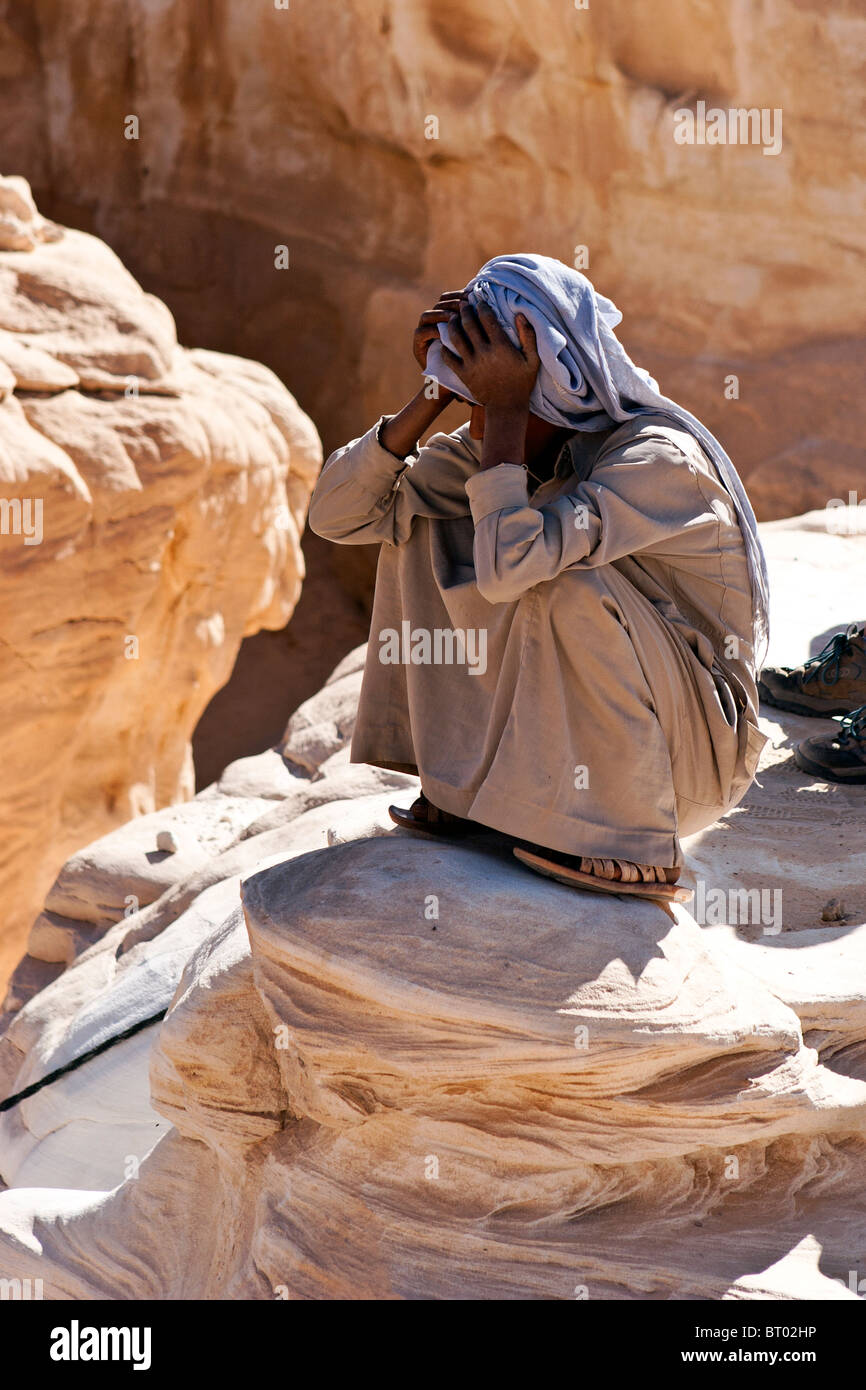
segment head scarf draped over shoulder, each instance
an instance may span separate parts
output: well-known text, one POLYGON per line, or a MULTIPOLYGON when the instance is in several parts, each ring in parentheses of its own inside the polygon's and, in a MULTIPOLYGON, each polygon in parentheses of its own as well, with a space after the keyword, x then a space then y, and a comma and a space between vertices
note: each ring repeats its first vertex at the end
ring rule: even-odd
MULTIPOLYGON (((600 431, 643 414, 664 414, 695 437, 712 460, 734 504, 744 541, 753 595, 755 657, 764 651, 768 635, 768 576, 754 512, 734 464, 715 437, 685 408, 661 394, 651 375, 633 363, 613 332, 623 317, 613 302, 597 292, 583 274, 552 258, 528 253, 496 257, 486 263, 467 287, 471 304, 487 303, 512 342, 520 346, 514 317, 521 312, 534 327, 541 364, 530 401, 531 412, 550 422, 575 431, 600 431)), ((472 402, 468 389, 443 361, 440 343, 434 340, 429 347, 425 375, 472 402)), ((452 349, 447 322, 438 325, 441 342, 452 349)))

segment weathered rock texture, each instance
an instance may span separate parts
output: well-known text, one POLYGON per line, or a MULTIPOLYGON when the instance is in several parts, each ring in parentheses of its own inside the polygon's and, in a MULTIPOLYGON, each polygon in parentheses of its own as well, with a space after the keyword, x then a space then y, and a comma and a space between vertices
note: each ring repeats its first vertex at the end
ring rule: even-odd
POLYGON ((490 254, 531 249, 572 262, 576 245, 589 247, 589 274, 624 310, 623 340, 669 391, 707 420, 741 467, 763 518, 793 515, 865 486, 862 444, 866 405, 859 381, 866 317, 862 288, 866 173, 860 90, 866 53, 866 13, 854 3, 835 5, 831 24, 821 0, 781 0, 767 8, 675 0, 651 7, 528 0, 516 7, 487 0, 354 0, 338 6, 202 5, 195 0, 159 5, 89 0, 67 8, 0 0, 0 166, 27 173, 50 215, 96 231, 121 253, 142 281, 171 304, 186 339, 256 357, 291 383, 332 449, 396 405, 418 376, 409 354, 409 329, 433 293, 464 281, 490 254), (677 145, 673 112, 700 100, 712 107, 781 109, 783 149, 773 157, 756 145, 677 145), (275 269, 275 246, 289 247, 290 268, 275 269), (725 378, 739 377, 739 400, 725 399, 725 378))
POLYGON ((227 680, 244 635, 285 624, 299 595, 303 571, 299 537, 321 454, 316 431, 269 369, 237 357, 179 348, 172 316, 163 303, 144 292, 108 247, 90 235, 53 226, 39 217, 24 180, 0 179, 0 557, 4 596, 0 630, 0 766, 0 888, 5 909, 0 934, 0 980, 20 953, 22 936, 68 852, 134 815, 193 794, 190 736, 211 695, 227 680))
MULTIPOLYGON (((135 822, 70 859, 57 881, 16 979, 0 1045, 0 1092, 11 1092, 168 1004, 168 1018, 19 1104, 0 1124, 0 1266, 7 1277, 42 1278, 46 1298, 361 1298, 854 1299, 866 1228, 866 909, 861 790, 813 783, 794 769, 790 746, 804 722, 773 713, 764 726, 772 740, 760 783, 739 809, 686 845, 691 880, 727 887, 784 885, 781 919, 767 932, 757 920, 702 927, 687 910, 568 890, 522 871, 495 835, 453 845, 407 837, 389 827, 387 802, 414 797, 415 779, 346 762, 363 652, 354 652, 291 721, 280 751, 241 761, 191 803, 135 822), (846 898, 847 921, 822 925, 821 906, 831 894, 846 898), (178 853, 160 861, 151 851, 159 831, 173 831, 178 853), (120 920, 130 886, 144 904, 136 916, 120 920)), ((830 538, 815 516, 764 529, 776 583, 777 659, 800 660, 825 627, 847 623, 866 581, 866 537, 830 538)))

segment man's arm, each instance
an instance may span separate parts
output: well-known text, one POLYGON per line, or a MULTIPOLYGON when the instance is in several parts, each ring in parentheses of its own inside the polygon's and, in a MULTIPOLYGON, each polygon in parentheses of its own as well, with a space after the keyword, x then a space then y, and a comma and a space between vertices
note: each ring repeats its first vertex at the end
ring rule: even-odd
MULTIPOLYGON (((397 506, 397 484, 406 469, 409 456, 415 453, 420 438, 454 399, 453 392, 438 386, 434 396, 425 385, 393 416, 383 417, 372 430, 334 452, 325 463, 311 498, 308 522, 315 533, 333 541, 361 544, 400 540, 411 528, 411 498, 408 491, 397 506), (406 515, 401 520, 398 510, 406 515)), ((413 355, 423 371, 430 342, 438 335, 438 324, 450 318, 454 308, 465 296, 459 291, 444 291, 434 308, 423 312, 413 333, 413 355)))
POLYGON ((444 388, 438 387, 438 398, 428 398, 427 392, 428 388, 424 387, 418 391, 397 414, 388 418, 380 429, 379 440, 383 447, 402 461, 411 453, 416 451, 419 438, 428 430, 454 397, 452 393, 444 388))
MULTIPOLYGON (((384 447, 399 457, 404 458, 416 449, 418 441, 455 397, 447 388, 437 385, 437 394, 432 397, 428 395, 428 388, 424 387, 394 416, 389 418, 381 430, 379 438, 384 447)), ((439 337, 438 325, 449 320, 466 298, 464 291, 443 291, 434 308, 423 312, 414 331, 412 347, 414 356, 423 372, 426 368, 426 359, 430 343, 439 337)))
MULTIPOLYGON (((415 488, 404 484, 421 462, 420 476, 432 469, 435 483, 436 463, 442 470, 449 436, 434 435, 440 449, 422 448, 416 460, 410 458, 419 437, 445 406, 440 402, 427 402, 421 391, 395 417, 384 417, 364 435, 333 452, 323 467, 311 498, 308 519, 312 531, 326 539, 349 544, 401 543, 411 533, 412 517, 419 509, 415 488), (426 407, 433 404, 438 405, 435 414, 426 407)), ((468 468, 459 477, 459 508, 465 515, 469 511, 464 489, 468 468)))
POLYGON ((639 552, 719 556, 721 516, 705 493, 697 467, 669 440, 661 436, 637 441, 612 452, 574 492, 534 508, 529 502, 525 470, 508 464, 476 475, 466 483, 475 525, 474 557, 479 591, 492 603, 513 601, 538 584, 552 579, 567 568, 593 568, 639 552))

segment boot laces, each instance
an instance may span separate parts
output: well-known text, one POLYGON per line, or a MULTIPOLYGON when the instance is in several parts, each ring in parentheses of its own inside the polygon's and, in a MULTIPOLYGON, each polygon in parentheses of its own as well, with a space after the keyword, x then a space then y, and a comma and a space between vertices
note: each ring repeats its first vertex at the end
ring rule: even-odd
POLYGON ((840 744, 847 744, 852 741, 861 744, 866 744, 866 703, 851 712, 840 720, 840 732, 837 739, 840 744))
POLYGON ((803 686, 813 678, 820 676, 827 685, 835 684, 839 678, 842 659, 853 650, 851 640, 858 632, 856 624, 851 624, 845 633, 838 633, 833 636, 821 652, 804 663, 803 686))

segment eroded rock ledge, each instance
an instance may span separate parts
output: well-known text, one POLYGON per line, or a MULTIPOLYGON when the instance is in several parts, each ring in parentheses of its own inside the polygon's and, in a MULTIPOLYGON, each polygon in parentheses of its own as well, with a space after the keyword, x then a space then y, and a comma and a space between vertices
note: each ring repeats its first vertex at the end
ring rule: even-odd
MULTIPOLYGON (((17 1107, 0 1122, 0 1267, 7 1276, 43 1277, 46 1297, 163 1298, 853 1298, 866 1236, 866 904, 862 900, 862 791, 802 781, 789 756, 805 722, 766 711, 771 744, 757 786, 742 807, 687 845, 690 871, 707 882, 787 884, 782 931, 773 935, 752 924, 698 925, 689 911, 571 891, 526 873, 493 835, 454 845, 406 837, 387 822, 387 802, 414 797, 413 778, 347 764, 362 654, 356 651, 291 722, 281 750, 236 764, 190 804, 133 823, 74 857, 60 876, 15 981, 0 1046, 0 1090, 14 1090, 166 1004, 166 1022, 118 1046, 17 1107), (845 924, 820 924, 821 901, 832 894, 848 898, 845 924), (156 861, 146 849, 161 827, 173 829, 179 852, 156 861), (134 873, 147 903, 124 919, 122 888, 134 873)), ((866 573, 866 541, 849 536, 841 593, 837 553, 814 517, 764 530, 780 600, 777 659, 799 660, 813 634, 850 619, 866 573)))

